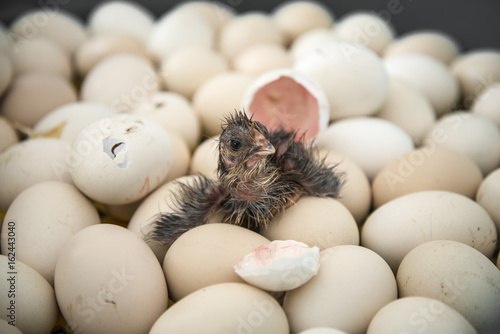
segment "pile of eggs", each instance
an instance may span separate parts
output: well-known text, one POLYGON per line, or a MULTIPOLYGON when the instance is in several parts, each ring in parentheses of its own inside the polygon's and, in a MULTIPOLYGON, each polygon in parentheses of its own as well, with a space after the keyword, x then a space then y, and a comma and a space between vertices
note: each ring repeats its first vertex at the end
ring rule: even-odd
POLYGON ((271 13, 253 12, 238 14, 217 1, 184 2, 156 19, 147 9, 130 2, 112 1, 95 7, 84 24, 61 8, 39 8, 16 19, 8 29, 0 26, 0 211, 4 217, 1 230, 0 331, 4 333, 50 333, 56 330, 74 333, 477 333, 500 325, 500 276, 497 241, 500 224, 500 50, 484 49, 463 52, 453 38, 437 31, 417 31, 398 37, 388 22, 373 13, 351 13, 337 20, 321 5, 309 1, 285 2, 271 13), (143 238, 160 212, 170 212, 179 183, 191 183, 198 172, 216 178, 217 140, 225 114, 241 108, 272 129, 282 126, 303 134, 325 160, 343 173, 345 184, 338 199, 304 197, 257 233, 238 226, 222 224, 216 214, 208 224, 187 231, 169 248, 143 238), (261 277, 244 279, 235 271, 245 258, 272 281, 273 291, 257 286, 271 282, 261 277), (271 241, 288 241, 289 252, 271 251, 271 241), (267 268, 279 262, 281 270, 267 268))

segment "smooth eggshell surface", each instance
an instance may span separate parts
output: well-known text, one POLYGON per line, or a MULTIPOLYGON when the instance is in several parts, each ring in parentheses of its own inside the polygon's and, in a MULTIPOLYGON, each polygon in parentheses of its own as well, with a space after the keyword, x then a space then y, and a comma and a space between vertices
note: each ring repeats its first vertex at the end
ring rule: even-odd
POLYGON ((0 55, 0 96, 3 94, 9 85, 12 79, 14 73, 13 68, 12 61, 8 55, 7 52, 1 52, 0 55))
POLYGON ((12 326, 8 321, 1 318, 0 319, 0 331, 4 334, 23 334, 18 327, 12 326))
POLYGON ((479 94, 471 107, 471 111, 475 114, 482 116, 489 119, 495 123, 500 130, 500 114, 498 111, 498 107, 500 104, 500 83, 496 83, 498 84, 493 84, 479 94))
POLYGON ((329 327, 355 334, 365 333, 370 321, 379 309, 388 303, 397 298, 397 288, 394 276, 390 268, 381 257, 371 250, 359 246, 349 245, 344 245, 326 249, 320 253, 320 268, 318 274, 305 284, 298 288, 287 292, 283 304, 284 309, 289 321, 291 333, 298 333, 312 327, 329 327))
POLYGON ((191 174, 195 174, 199 173, 213 179, 217 179, 218 157, 219 157, 218 144, 218 137, 213 137, 204 140, 195 150, 193 153, 190 166, 190 170, 191 174))
POLYGON ((480 205, 485 209, 496 224, 497 231, 500 231, 500 167, 487 175, 480 185, 476 197, 476 202, 480 205))
POLYGON ((236 56, 233 60, 233 66, 235 70, 257 76, 268 71, 280 68, 288 68, 292 66, 292 60, 291 56, 285 48, 281 45, 269 43, 271 44, 260 44, 247 48, 236 56))
POLYGON ((346 332, 331 328, 321 327, 317 327, 310 329, 301 332, 298 334, 347 334, 346 332))
POLYGON ((471 247, 459 242, 446 240, 438 240, 425 243, 415 248, 407 254, 401 263, 397 275, 397 280, 400 297, 419 296, 431 298, 439 300, 458 311, 479 331, 500 324, 500 271, 486 256, 471 247))
POLYGON ((4 117, 0 116, 0 152, 4 151, 6 149, 10 146, 18 142, 19 139, 15 129, 14 128, 10 122, 4 117))
POLYGON ((321 48, 323 45, 332 43, 333 44, 338 43, 344 41, 335 34, 333 29, 323 28, 316 28, 303 33, 297 37, 290 46, 290 52, 294 61, 298 60, 309 53, 318 48, 321 48))
POLYGON ((138 236, 124 228, 107 224, 99 224, 81 230, 65 246, 57 263, 55 275, 55 286, 57 301, 64 318, 73 331, 81 333, 147 333, 155 321, 167 309, 168 295, 164 275, 158 262, 152 251, 138 236))
POLYGON ((233 7, 224 3, 218 2, 196 1, 189 1, 185 2, 179 2, 175 9, 191 11, 201 16, 218 32, 223 25, 229 20, 235 16, 235 12, 233 7))

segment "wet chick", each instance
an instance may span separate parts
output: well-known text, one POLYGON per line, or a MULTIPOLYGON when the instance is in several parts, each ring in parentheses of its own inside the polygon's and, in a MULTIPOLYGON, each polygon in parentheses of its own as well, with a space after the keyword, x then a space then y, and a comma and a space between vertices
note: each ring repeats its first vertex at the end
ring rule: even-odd
POLYGON ((222 213, 224 222, 241 226, 254 230, 267 226, 273 217, 295 203, 301 196, 337 197, 342 185, 341 177, 336 173, 333 166, 328 166, 323 159, 319 158, 317 151, 312 149, 305 143, 303 138, 296 138, 295 133, 283 130, 269 132, 264 125, 251 119, 242 111, 226 117, 219 140, 218 180, 213 180, 203 176, 197 176, 193 184, 189 185, 178 183, 180 191, 175 194, 173 213, 162 214, 155 222, 147 237, 165 244, 171 244, 183 233, 197 226, 204 224, 212 213, 217 211, 222 213))

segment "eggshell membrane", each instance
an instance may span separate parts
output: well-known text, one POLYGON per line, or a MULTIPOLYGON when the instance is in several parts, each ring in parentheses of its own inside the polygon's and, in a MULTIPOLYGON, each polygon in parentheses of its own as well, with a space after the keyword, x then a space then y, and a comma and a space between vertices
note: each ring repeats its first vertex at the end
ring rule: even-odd
POLYGON ((12 79, 13 75, 13 67, 11 59, 8 57, 7 52, 1 52, 0 55, 0 96, 3 94, 9 85, 12 79))
POLYGON ((220 53, 204 46, 194 45, 178 48, 169 56, 163 59, 161 63, 161 75, 166 89, 183 95, 188 98, 192 97, 198 87, 211 77, 229 70, 229 64, 227 59, 220 53))
POLYGON ((378 311, 370 323, 367 334, 384 333, 409 333, 413 332, 430 333, 476 334, 477 332, 472 326, 459 312, 438 300, 424 297, 407 297, 399 299, 388 304, 378 311))
POLYGON ((282 68, 288 68, 292 66, 292 59, 290 54, 283 46, 275 44, 259 44, 254 46, 247 48, 237 55, 233 60, 233 66, 235 70, 257 76, 271 70, 282 68))
POLYGON ((428 146, 417 149, 394 160, 385 165, 376 176, 372 183, 373 206, 376 208, 391 200, 404 195, 420 191, 431 190, 438 190, 454 192, 466 196, 470 198, 474 198, 477 190, 483 178, 480 168, 469 158, 461 153, 433 146, 428 146))
POLYGON ((163 267, 169 288, 169 292, 172 300, 177 301, 197 290, 217 283, 236 282, 243 282, 241 278, 235 273, 233 267, 247 254, 259 246, 269 243, 268 239, 254 232, 239 226, 227 224, 215 223, 198 226, 188 231, 178 238, 167 251, 163 263, 163 267))
POLYGON ((193 105, 199 116, 202 124, 202 133, 208 136, 213 136, 218 135, 222 132, 221 127, 224 116, 238 108, 241 104, 242 99, 247 89, 255 78, 250 75, 234 71, 230 71, 215 75, 203 83, 196 91, 192 99, 193 105))
POLYGON ((397 274, 398 289, 401 297, 418 296, 431 298, 439 300, 458 311, 473 325, 476 330, 481 331, 500 323, 500 271, 486 256, 471 247, 459 242, 447 240, 438 240, 425 243, 415 248, 406 255, 401 264, 397 274))
POLYGON ((73 331, 84 333, 143 333, 148 331, 156 320, 166 310, 168 299, 167 286, 160 266, 154 254, 138 236, 124 228, 108 224, 100 224, 83 229, 67 242, 58 260, 55 275, 55 286, 57 301, 64 318, 73 331), (111 248, 109 240, 113 240, 111 248))
POLYGON ((277 69, 263 74, 255 79, 247 89, 242 99, 242 109, 255 120, 263 124, 271 131, 283 128, 288 131, 297 132, 297 139, 304 135, 305 141, 310 141, 327 128, 329 117, 329 109, 327 97, 321 87, 312 80, 298 72, 291 69, 277 69))
POLYGON ((500 231, 500 206, 497 204, 500 203, 500 168, 497 168, 489 174, 486 177, 481 183, 477 192, 476 198, 476 202, 484 208, 488 213, 495 223, 497 231, 500 231))
POLYGON ((157 76, 151 63, 142 57, 130 54, 117 54, 106 58, 96 65, 92 69, 84 79, 81 88, 81 99, 84 101, 89 101, 101 103, 114 109, 119 112, 127 113, 137 107, 137 105, 159 91, 159 81, 157 76))
POLYGON ((488 257, 492 256, 495 250, 497 242, 497 234, 494 222, 489 216, 487 211, 474 201, 465 196, 450 192, 440 191, 423 191, 398 197, 376 209, 366 220, 361 233, 361 245, 374 251, 381 256, 391 267, 395 273, 405 255, 417 246, 431 240, 452 240, 464 243, 476 249, 488 257))
POLYGON ((33 139, 28 139, 10 146, 0 154, 0 187, 2 190, 0 193, 0 211, 5 211, 18 194, 30 186, 40 182, 53 180, 73 184, 70 176, 66 158, 69 148, 67 143, 61 140, 46 138, 35 138, 33 139))
POLYGON ((482 116, 489 119, 495 123, 500 130, 500 113, 498 113, 498 107, 500 104, 500 83, 496 83, 498 84, 493 84, 479 94, 471 107, 471 111, 475 114, 482 116))
POLYGON ((452 110, 459 100, 460 93, 458 81, 446 65, 432 57, 422 54, 405 54, 385 59, 385 67, 391 78, 398 78, 412 85, 426 96, 433 107, 437 115, 441 115, 452 110))
POLYGON ((221 2, 192 1, 187 2, 182 2, 178 4, 175 10, 183 10, 192 11, 201 16, 208 22, 210 23, 217 33, 218 33, 221 27, 228 21, 235 16, 235 12, 233 7, 227 5, 221 2))
MULTIPOLYGON (((0 282, 0 291, 4 297, 0 299, 0 305, 3 311, 1 316, 2 320, 12 321, 13 319, 7 318, 7 314, 10 314, 9 308, 11 301, 15 301, 15 306, 14 315, 15 327, 9 324, 9 327, 18 328, 18 332, 39 334, 50 333, 56 323, 58 316, 58 307, 52 286, 36 271, 21 261, 16 259, 14 263, 15 268, 14 273, 15 288, 11 289, 10 279, 12 270, 7 256, 0 255, 0 269, 3 274, 3 278, 0 282), (9 291, 14 290, 15 297, 9 298, 9 291)), ((13 330, 12 333, 17 333, 13 330)))
POLYGON ((309 329, 301 332, 298 334, 347 334, 346 332, 337 330, 332 328, 320 327, 314 327, 316 328, 309 329))
POLYGON ((318 246, 320 250, 335 246, 348 244, 355 245, 359 245, 359 232, 356 222, 346 207, 336 200, 329 198, 303 197, 282 213, 275 216, 267 227, 262 229, 260 233, 270 240, 294 240, 305 243, 310 247, 318 246))
POLYGON ((415 145, 420 145, 428 131, 434 124, 436 120, 436 116, 433 108, 428 99, 418 90, 405 82, 395 78, 391 78, 390 85, 389 95, 385 103, 375 115, 377 117, 389 121, 403 129, 412 139, 415 145))
POLYGON ((75 88, 65 79, 55 74, 41 73, 34 72, 17 75, 13 80, 10 89, 5 95, 1 107, 2 114, 13 122, 19 122, 26 126, 31 127, 35 125, 40 119, 54 109, 68 103, 76 102, 77 96, 75 88))
POLYGON ((380 108, 387 98, 389 90, 389 78, 381 60, 374 52, 369 49, 361 47, 345 42, 333 42, 324 45, 305 55, 295 62, 294 69, 302 73, 318 83, 326 93, 330 107, 330 120, 336 120, 341 118, 357 116, 364 116, 373 114, 380 108))
POLYGON ((0 331, 5 334, 22 334, 22 332, 16 327, 9 324, 6 320, 2 319, 0 319, 0 331))
POLYGON ((176 303, 160 316, 151 329, 150 334, 171 333, 184 333, 188 334, 201 333, 213 334, 220 333, 247 333, 264 334, 268 333, 289 334, 289 329, 286 316, 281 307, 271 296, 261 290, 245 284, 237 283, 219 283, 196 291, 176 303))
POLYGON ((483 174, 486 175, 494 169, 498 167, 500 163, 500 130, 493 122, 488 119, 478 115, 463 111, 459 111, 444 116, 429 130, 428 134, 424 140, 424 144, 449 149, 463 154, 467 156, 479 166, 483 174))
POLYGON ((17 134, 14 128, 10 122, 4 117, 0 116, 0 153, 6 149, 10 146, 18 142, 19 139, 17 134))
POLYGON ((316 28, 303 33, 294 40, 290 46, 290 52, 294 61, 298 60, 309 53, 313 51, 317 48, 321 48, 323 45, 331 43, 338 43, 342 41, 334 32, 334 30, 329 28, 316 28))
POLYGON ((287 292, 284 299, 283 307, 288 317, 291 333, 298 333, 307 329, 317 327, 329 327, 350 333, 364 333, 368 327, 370 321, 379 309, 397 298, 397 288, 395 279, 390 268, 381 257, 371 250, 359 246, 349 245, 331 247, 322 251, 320 255, 320 269, 317 275, 305 284, 298 288, 287 292))
POLYGON ((264 43, 271 43, 280 45, 284 45, 284 38, 281 32, 271 16, 262 12, 248 12, 234 17, 222 26, 219 37, 219 50, 231 59, 248 47, 264 43))
POLYGON ((190 166, 190 170, 191 174, 201 174, 213 179, 218 179, 217 173, 219 152, 218 151, 218 137, 213 137, 205 140, 197 147, 193 153, 190 166))
POLYGON ((383 119, 363 117, 356 117, 337 121, 331 124, 326 131, 321 134, 318 138, 317 144, 319 147, 326 148, 346 156, 358 164, 363 170, 370 180, 388 163, 399 156, 411 152, 414 148, 413 141, 409 135, 396 125, 383 119))
POLYGON ((333 15, 326 6, 320 3, 311 1, 295 1, 291 2, 284 2, 273 10, 273 19, 276 24, 284 36, 286 45, 288 44, 304 33, 316 28, 330 28, 333 23, 333 15))

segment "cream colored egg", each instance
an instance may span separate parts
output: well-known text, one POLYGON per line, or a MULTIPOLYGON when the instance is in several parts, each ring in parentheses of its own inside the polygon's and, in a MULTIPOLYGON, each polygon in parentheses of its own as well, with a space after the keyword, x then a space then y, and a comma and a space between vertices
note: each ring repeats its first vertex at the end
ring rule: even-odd
POLYGON ((13 76, 13 68, 12 61, 9 57, 6 52, 1 52, 0 55, 0 97, 5 92, 11 81, 13 76))
POLYGON ((340 245, 359 245, 359 231, 355 220, 346 207, 336 200, 329 198, 307 197, 302 197, 300 200, 280 214, 276 215, 268 226, 260 231, 261 234, 270 240, 294 240, 305 243, 310 247, 317 246, 321 250, 340 245))
POLYGON ((19 260, 11 258, 10 253, 8 256, 0 255, 0 269, 2 273, 2 279, 0 282, 0 292, 3 296, 0 300, 0 306, 2 310, 0 318, 7 321, 12 321, 18 329, 24 333, 43 334, 50 333, 55 325, 58 317, 58 307, 52 286, 38 273, 33 269, 19 260))
POLYGON ((6 149, 10 146, 18 142, 19 140, 18 136, 15 130, 10 121, 9 121, 4 117, 0 116, 0 152, 4 151, 6 149))
POLYGON ((298 334, 347 334, 346 332, 337 330, 337 329, 322 327, 316 327, 311 329, 309 329, 301 332, 298 334))
POLYGON ((145 101, 159 90, 159 80, 151 62, 141 57, 130 54, 117 54, 106 58, 96 65, 92 69, 84 79, 82 83, 81 92, 81 100, 102 103, 114 109, 119 112, 129 112, 138 106, 138 104, 145 101))
POLYGON ((35 38, 27 42, 22 40, 15 43, 13 47, 17 50, 15 55, 12 59, 13 66, 15 74, 31 72, 39 72, 55 74, 67 79, 71 79, 72 73, 70 58, 67 54, 61 47, 50 40, 39 38, 35 38))
POLYGON ((441 62, 429 56, 422 54, 405 54, 385 59, 385 66, 391 78, 398 78, 412 85, 426 96, 433 107, 437 115, 442 115, 447 112, 451 111, 459 100, 460 93, 458 81, 447 66, 441 62))
POLYGON ((121 1, 112 1, 114 2, 102 3, 94 7, 89 15, 88 20, 89 30, 94 33, 101 34, 117 33, 130 36, 142 42, 146 42, 151 32, 154 22, 154 17, 152 13, 144 7, 137 3, 121 1))
POLYGON ((329 28, 316 28, 303 33, 294 40, 290 46, 290 52, 294 61, 296 61, 313 51, 317 48, 319 48, 326 44, 333 43, 338 43, 342 41, 334 32, 334 30, 329 28))
POLYGON ((454 60, 451 65, 451 70, 458 80, 462 94, 462 100, 465 107, 469 107, 480 94, 484 90, 488 87, 496 83, 500 82, 500 51, 493 49, 475 49, 461 55, 454 60))
POLYGON ((105 58, 109 56, 122 53, 132 54, 144 58, 148 60, 152 60, 152 56, 147 53, 144 42, 138 40, 133 37, 121 34, 113 33, 106 34, 98 34, 90 36, 83 42, 75 52, 74 63, 80 77, 84 77, 89 73, 92 68, 105 58))
POLYGON ((12 145, 0 153, 0 187, 2 190, 0 193, 0 211, 5 211, 18 194, 30 186, 43 181, 60 181, 68 183, 72 183, 67 162, 67 154, 69 147, 67 143, 61 140, 45 138, 35 138, 26 140, 12 145))
POLYGON ((320 3, 308 1, 295 1, 291 2, 285 2, 273 10, 273 18, 276 24, 281 31, 285 38, 285 44, 288 44, 293 41, 299 36, 308 31, 318 28, 330 28, 333 23, 333 15, 327 7, 320 3))
POLYGON ((368 328, 367 334, 385 333, 389 334, 394 333, 443 333, 466 334, 476 334, 477 332, 471 324, 461 314, 451 307, 441 301, 434 299, 422 297, 405 297, 392 302, 383 307, 373 318, 368 328))
MULTIPOLYGON (((228 21, 235 16, 235 12, 233 7, 229 6, 222 2, 193 1, 189 1, 187 2, 180 2, 175 9, 192 11, 201 16, 209 22, 215 30, 217 33, 223 25, 228 21)), ((230 6, 234 3, 229 3, 230 6)))
POLYGON ((55 288, 57 301, 64 318, 73 332, 84 333, 146 333, 157 319, 166 309, 168 300, 167 286, 160 266, 152 251, 138 236, 124 228, 108 224, 100 224, 83 229, 67 242, 58 260, 55 275, 55 288))
POLYGON ((495 83, 497 84, 493 84, 481 92, 474 101, 473 105, 471 107, 471 111, 475 114, 482 116, 489 119, 495 123, 500 130, 500 114, 498 111, 498 106, 500 106, 500 83, 495 83))
POLYGON ((500 324, 500 271, 486 256, 471 247, 459 242, 446 240, 438 240, 425 243, 415 248, 406 255, 401 264, 397 274, 397 280, 400 297, 419 296, 431 298, 439 300, 458 311, 473 325, 476 330, 481 331, 500 324))
POLYGON ((474 198, 477 190, 483 178, 480 168, 469 158, 460 153, 446 149, 430 146, 419 148, 401 156, 388 163, 381 169, 372 182, 373 204, 376 208, 387 202, 400 196, 420 191, 431 190, 440 190, 454 192, 466 196, 470 198, 474 198))
POLYGON ((486 175, 500 165, 500 129, 490 120, 481 116, 465 111, 458 111, 444 116, 430 129, 424 141, 425 146, 426 145, 449 149, 463 154, 467 156, 479 166, 483 174, 486 175))
POLYGON ((383 104, 387 98, 389 90, 389 78, 381 60, 374 52, 369 49, 361 47, 345 42, 329 43, 302 57, 295 62, 294 69, 308 76, 322 87, 327 95, 330 107, 330 119, 335 120, 347 117, 370 115, 375 113, 383 104))
POLYGON ((237 283, 219 283, 196 291, 176 303, 158 318, 149 334, 174 333, 202 333, 213 334, 220 333, 289 334, 289 329, 286 316, 281 307, 275 299, 261 290, 245 284, 237 283))
POLYGON ((191 158, 191 151, 185 140, 178 133, 174 132, 170 132, 169 135, 172 142, 173 152, 174 158, 173 163, 164 181, 164 182, 168 182, 173 180, 188 175, 191 158))
POLYGON ((205 140, 199 145, 193 153, 190 166, 190 170, 191 174, 201 174, 213 179, 217 179, 218 157, 219 157, 218 146, 218 137, 213 137, 205 140))
POLYGON ((430 128, 434 125, 436 118, 434 110, 428 99, 418 90, 400 79, 392 78, 390 84, 389 96, 384 104, 376 114, 375 116, 389 121, 402 128, 412 139, 415 145, 419 145, 422 141, 430 128))
POLYGON ((281 32, 271 16, 262 12, 248 12, 234 17, 222 26, 219 37, 219 48, 223 54, 232 59, 238 54, 251 46, 264 43, 271 43, 280 45, 284 45, 284 38, 281 32))
POLYGON ((485 209, 496 224, 497 231, 500 231, 500 206, 497 204, 500 203, 500 167, 489 173, 480 185, 476 197, 476 202, 480 205, 485 209))
POLYGON ((371 181, 375 176, 385 165, 401 155, 412 151, 414 147, 411 137, 399 127, 392 123, 383 119, 363 117, 349 118, 351 119, 340 120, 331 124, 328 129, 319 136, 318 141, 318 146, 341 154, 351 159, 361 167, 371 181))
POLYGON ((12 56, 12 45, 11 40, 9 37, 9 33, 3 23, 0 23, 0 52, 6 52, 6 53, 9 57, 12 56))
POLYGON ((21 123, 26 126, 30 127, 34 125, 44 116, 52 110, 65 104, 77 101, 77 96, 76 89, 65 79, 55 74, 39 73, 32 72, 19 75, 12 81, 10 89, 5 95, 4 99, 1 106, 1 111, 3 115, 12 121, 21 123))
POLYGON ((190 102, 182 95, 172 92, 167 92, 161 91, 154 94, 147 100, 140 103, 136 108, 132 110, 133 114, 145 117, 160 124, 168 133, 175 132, 185 140, 192 151, 199 143, 201 136, 201 126, 199 118, 190 102))
POLYGON ((215 41, 215 31, 212 25, 201 15, 192 11, 177 9, 179 10, 168 11, 155 22, 147 43, 147 48, 156 58, 159 61, 171 55, 180 48, 192 45, 197 45, 208 48, 213 48, 215 41))
POLYGON ((173 163, 174 158, 171 140, 167 132, 157 123, 136 115, 121 114, 93 122, 82 130, 73 141, 71 152, 71 175, 75 184, 81 191, 92 199, 105 204, 125 204, 135 202, 148 194, 163 182, 173 163))
POLYGON ((441 191, 422 191, 399 197, 377 208, 366 220, 361 233, 361 245, 370 249, 382 256, 395 272, 406 254, 420 244, 433 240, 452 240, 461 242, 475 248, 486 256, 491 257, 495 250, 497 242, 497 235, 495 225, 485 209, 469 198, 456 193, 441 191))
POLYGON ((192 97, 197 88, 210 78, 216 75, 227 71, 229 68, 228 60, 223 55, 216 51, 206 47, 197 45, 190 45, 175 50, 171 55, 163 59, 161 63, 161 75, 166 89, 183 95, 188 98, 192 97))
POLYGON ((70 143, 72 143, 75 138, 81 130, 91 123, 100 119, 112 116, 116 114, 114 110, 101 104, 92 102, 79 101, 71 103, 65 104, 51 111, 38 121, 33 128, 35 134, 51 134, 70 143))
POLYGON ((305 284, 298 288, 287 292, 284 299, 283 306, 289 321, 291 333, 298 333, 307 329, 317 327, 329 327, 350 333, 365 333, 370 321, 379 309, 397 298, 397 288, 395 279, 390 268, 381 257, 374 252, 363 247, 351 245, 344 245, 326 249, 321 252, 320 267, 318 274, 305 284))
POLYGON ((225 115, 232 112, 240 107, 243 96, 247 89, 250 85, 254 78, 250 75, 233 71, 218 74, 205 81, 196 91, 192 99, 194 108, 198 113, 202 124, 203 134, 210 136, 214 136, 221 133, 221 125, 225 115))
POLYGON ((269 243, 268 239, 254 232, 242 227, 228 224, 214 223, 199 226, 187 231, 178 238, 167 251, 163 263, 163 267, 168 284, 171 299, 175 301, 180 300, 189 294, 199 289, 205 288, 213 284, 231 282, 243 282, 241 278, 235 273, 233 267, 246 255, 259 246, 269 243))
POLYGON ((370 49, 379 55, 381 55, 386 47, 394 38, 394 33, 393 29, 386 20, 376 14, 360 12, 356 13, 348 14, 339 21, 334 30, 337 35, 344 40, 355 45, 366 47, 370 49))
POLYGON ((451 37, 440 31, 413 31, 395 40, 386 47, 384 51, 384 57, 388 58, 399 55, 415 53, 424 54, 432 57, 446 64, 450 63, 454 58, 458 56, 459 50, 458 43, 451 37))
POLYGON ((288 68, 292 66, 292 60, 291 56, 283 46, 276 44, 259 44, 254 46, 247 48, 237 55, 233 60, 233 66, 235 70, 257 76, 271 70, 282 68, 288 68))
POLYGON ((22 333, 18 327, 12 325, 6 320, 0 318, 0 331, 5 334, 22 334, 22 333))
POLYGON ((54 272, 57 260, 65 243, 75 234, 82 229, 91 225, 98 224, 100 220, 97 210, 88 199, 84 196, 72 185, 55 181, 36 183, 19 194, 9 207, 5 215, 2 230, 2 254, 7 254, 8 248, 7 241, 9 222, 15 224, 16 236, 16 258, 33 268, 45 278, 50 284, 54 284, 54 272))

